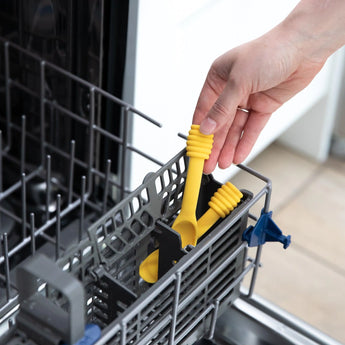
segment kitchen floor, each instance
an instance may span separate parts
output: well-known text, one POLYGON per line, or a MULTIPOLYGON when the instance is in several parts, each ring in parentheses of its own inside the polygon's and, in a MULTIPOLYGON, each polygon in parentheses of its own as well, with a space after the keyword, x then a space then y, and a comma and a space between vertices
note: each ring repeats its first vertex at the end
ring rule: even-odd
MULTIPOLYGON (((268 243, 264 246, 262 258, 262 267, 259 272, 254 292, 307 322, 338 341, 345 343, 345 159, 330 157, 327 162, 323 164, 317 163, 276 143, 261 154, 249 165, 272 180, 273 190, 270 208, 273 212, 273 218, 285 235, 290 234, 292 239, 290 247, 286 250, 279 243, 268 243)), ((240 172, 231 181, 239 188, 245 188, 254 192, 263 186, 258 186, 257 180, 248 179, 248 174, 240 172)), ((249 277, 245 280, 244 285, 248 285, 249 277)))

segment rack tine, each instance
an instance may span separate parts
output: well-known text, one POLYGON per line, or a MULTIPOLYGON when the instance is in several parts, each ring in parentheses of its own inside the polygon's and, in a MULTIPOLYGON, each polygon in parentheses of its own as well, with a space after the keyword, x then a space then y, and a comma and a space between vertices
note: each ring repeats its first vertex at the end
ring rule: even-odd
POLYGON ((31 250, 32 256, 34 255, 36 250, 35 239, 35 215, 34 213, 30 213, 30 226, 31 244, 31 250))
POLYGON ((217 299, 214 304, 213 315, 212 313, 211 323, 211 327, 210 327, 208 339, 213 339, 215 331, 216 323, 219 309, 219 305, 220 303, 218 299, 217 299))
POLYGON ((106 163, 106 170, 104 187, 103 202, 103 206, 102 210, 103 214, 106 212, 107 202, 108 191, 110 174, 111 165, 111 161, 109 158, 106 163))
POLYGON ((3 166, 2 162, 3 154, 2 135, 2 131, 0 129, 0 194, 3 190, 3 166))
POLYGON ((22 115, 21 130, 21 150, 20 167, 20 171, 22 175, 25 171, 25 147, 26 129, 26 116, 24 115, 22 115))
POLYGON ((45 61, 41 61, 40 66, 40 118, 40 139, 41 149, 40 147, 41 153, 41 161, 42 165, 44 164, 44 160, 45 136, 45 88, 46 84, 45 79, 45 61))
POLYGON ((61 210, 61 194, 59 194, 57 195, 56 206, 56 247, 56 260, 58 260, 60 256, 60 247, 61 221, 61 214, 60 216, 61 210))
POLYGON ((26 235, 26 186, 25 177, 26 177, 25 173, 22 173, 21 176, 21 194, 22 212, 22 234, 22 238, 25 239, 26 235))
POLYGON ((68 197, 68 205, 70 205, 72 201, 73 187, 74 169, 75 151, 75 141, 73 140, 71 140, 70 162, 69 171, 69 178, 68 197))
POLYGON ((10 69, 9 48, 9 42, 6 42, 5 45, 4 57, 5 59, 5 88, 6 110, 6 122, 7 142, 6 149, 9 150, 11 146, 12 140, 11 126, 12 120, 11 96, 11 90, 10 69))
POLYGON ((91 87, 89 91, 90 91, 90 108, 89 129, 89 146, 88 151, 89 149, 88 168, 87 176, 88 180, 88 194, 91 195, 92 191, 92 172, 94 161, 94 141, 95 133, 94 129, 95 119, 95 88, 91 87))
POLYGON ((8 237, 7 233, 4 233, 2 237, 3 247, 4 262, 5 266, 5 272, 6 294, 7 302, 10 298, 10 270, 9 263, 8 244, 8 237))
POLYGON ((84 227, 85 208, 85 197, 86 181, 86 177, 84 176, 82 176, 81 181, 81 192, 80 211, 80 215, 79 228, 78 239, 79 243, 82 239, 82 235, 84 227))
POLYGON ((123 109, 122 121, 123 119, 122 129, 122 133, 123 139, 122 137, 121 168, 121 177, 120 175, 121 185, 120 195, 121 201, 124 197, 127 178, 126 174, 127 172, 127 165, 126 167, 127 162, 128 140, 128 126, 129 108, 127 107, 123 109))
POLYGON ((249 288, 248 297, 252 297, 253 294, 256 281, 258 272, 260 265, 260 260, 262 252, 262 245, 259 245, 257 248, 254 263, 255 264, 252 275, 249 288))
POLYGON ((48 155, 46 157, 46 221, 50 220, 49 219, 49 208, 50 202, 51 184, 51 157, 52 156, 48 155))

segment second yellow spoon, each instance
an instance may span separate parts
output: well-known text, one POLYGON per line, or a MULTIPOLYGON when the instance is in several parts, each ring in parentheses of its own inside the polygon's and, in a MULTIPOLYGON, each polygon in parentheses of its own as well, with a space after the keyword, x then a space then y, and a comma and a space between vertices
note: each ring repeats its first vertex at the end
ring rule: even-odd
MULTIPOLYGON (((196 227, 196 235, 195 242, 202 236, 217 222, 219 218, 224 218, 237 206, 243 195, 236 187, 229 182, 228 182, 215 192, 208 204, 211 207, 198 219, 196 227)), ((158 279, 159 252, 159 248, 148 256, 141 264, 139 268, 139 273, 142 279, 149 283, 155 283, 158 279)))

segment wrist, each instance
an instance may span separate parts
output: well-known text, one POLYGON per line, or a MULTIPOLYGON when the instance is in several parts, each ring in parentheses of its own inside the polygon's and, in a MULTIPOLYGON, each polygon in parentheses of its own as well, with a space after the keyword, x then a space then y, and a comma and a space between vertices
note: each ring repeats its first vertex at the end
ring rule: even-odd
POLYGON ((345 11, 345 1, 303 0, 302 0, 290 14, 276 28, 280 33, 281 37, 285 37, 298 51, 306 59, 317 62, 324 62, 328 57, 345 43, 345 22, 343 18, 345 11))

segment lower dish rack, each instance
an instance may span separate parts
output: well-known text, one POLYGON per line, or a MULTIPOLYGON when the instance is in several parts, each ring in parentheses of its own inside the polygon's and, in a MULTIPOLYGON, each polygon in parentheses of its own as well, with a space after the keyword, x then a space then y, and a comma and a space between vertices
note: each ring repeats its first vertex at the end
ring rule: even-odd
MULTIPOLYGON (((265 187, 255 196, 244 190, 242 202, 223 220, 215 224, 198 243, 196 247, 188 248, 178 263, 171 263, 171 268, 160 276, 156 284, 148 284, 139 277, 139 266, 143 259, 159 245, 163 260, 165 242, 172 248, 179 235, 169 228, 180 209, 188 162, 184 151, 182 151, 156 172, 148 175, 141 186, 89 227, 88 232, 89 236, 69 249, 56 261, 56 269, 38 254, 24 262, 17 270, 19 276, 25 272, 31 274, 34 288, 30 288, 29 280, 18 286, 21 303, 16 319, 4 337, 5 344, 14 345, 26 340, 30 344, 60 344, 62 340, 73 344, 84 331, 85 325, 96 325, 100 334, 96 344, 191 344, 204 336, 212 339, 216 320, 240 294, 240 284, 244 276, 256 265, 256 261, 246 262, 246 243, 242 241, 243 232, 247 228, 249 208, 264 195, 268 207, 270 194, 270 182, 263 177, 247 168, 241 167, 267 181, 265 187), (64 272, 67 276, 63 279, 59 273, 44 275, 54 270, 64 272), (60 279, 71 288, 60 288, 60 279), (44 302, 37 303, 37 289, 44 302), (57 320, 64 324, 64 328, 56 327, 57 320), (36 303, 41 309, 28 306, 36 303), (41 317, 49 314, 48 318, 41 317)), ((221 185, 210 176, 203 176, 197 212, 201 214, 206 210, 209 197, 221 185)))

